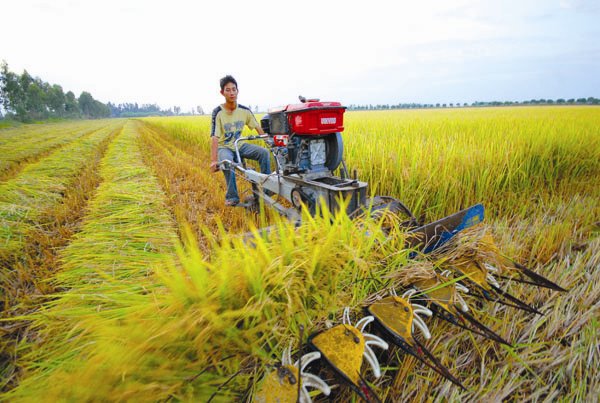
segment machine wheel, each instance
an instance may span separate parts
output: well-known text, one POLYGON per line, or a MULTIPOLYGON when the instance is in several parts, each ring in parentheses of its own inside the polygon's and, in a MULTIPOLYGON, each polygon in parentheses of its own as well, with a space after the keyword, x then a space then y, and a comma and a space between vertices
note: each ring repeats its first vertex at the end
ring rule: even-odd
POLYGON ((300 210, 303 202, 304 202, 302 194, 300 188, 296 188, 292 190, 291 195, 291 201, 293 205, 296 209, 300 210))
POLYGON ((315 213, 315 202, 303 191, 301 187, 297 187, 291 191, 291 200, 292 204, 298 211, 302 211, 302 205, 305 205, 313 216, 315 213))
POLYGON ((343 143, 341 133, 334 133, 326 137, 327 155, 327 159, 325 165, 331 172, 338 168, 343 158, 343 143))
POLYGON ((375 217, 381 214, 386 210, 394 214, 406 217, 406 219, 401 225, 405 227, 416 227, 420 226, 419 222, 405 205, 397 199, 387 196, 375 196, 375 197, 367 201, 367 206, 372 205, 371 210, 372 213, 375 217))

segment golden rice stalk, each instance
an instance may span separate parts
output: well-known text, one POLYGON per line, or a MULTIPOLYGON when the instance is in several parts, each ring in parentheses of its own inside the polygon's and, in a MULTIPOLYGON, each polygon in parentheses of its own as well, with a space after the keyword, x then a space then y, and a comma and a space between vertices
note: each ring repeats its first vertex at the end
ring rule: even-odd
POLYGON ((390 267, 392 271, 388 274, 383 276, 384 278, 391 279, 397 287, 405 288, 420 280, 430 279, 435 277, 435 267, 432 261, 426 260, 411 260, 405 265, 396 268, 390 267))
POLYGON ((432 255, 438 266, 455 266, 460 267, 472 263, 476 263, 480 265, 489 264, 501 270, 508 270, 510 267, 510 262, 502 254, 494 241, 489 226, 481 224, 463 230, 456 235, 439 251, 432 255))

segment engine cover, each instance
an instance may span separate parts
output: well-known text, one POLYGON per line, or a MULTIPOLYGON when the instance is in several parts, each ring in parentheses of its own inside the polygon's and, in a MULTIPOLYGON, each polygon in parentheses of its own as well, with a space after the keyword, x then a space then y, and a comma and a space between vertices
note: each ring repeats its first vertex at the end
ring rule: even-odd
POLYGON ((344 131, 343 121, 344 113, 346 108, 338 102, 318 102, 313 101, 300 104, 293 104, 282 107, 274 108, 270 109, 268 114, 261 120, 261 124, 264 131, 270 134, 290 134, 313 135, 317 136, 336 133, 344 131))

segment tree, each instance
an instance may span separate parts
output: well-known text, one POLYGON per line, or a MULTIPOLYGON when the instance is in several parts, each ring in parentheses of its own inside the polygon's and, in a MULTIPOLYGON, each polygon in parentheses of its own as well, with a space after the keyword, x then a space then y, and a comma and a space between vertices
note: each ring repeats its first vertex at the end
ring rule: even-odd
POLYGON ((80 110, 84 117, 95 119, 98 118, 110 117, 111 112, 110 108, 106 105, 96 100, 92 97, 90 93, 83 91, 78 100, 80 110))
POLYGON ((4 60, 0 66, 0 102, 6 114, 24 122, 32 120, 45 119, 49 117, 57 117, 80 118, 82 110, 85 117, 92 118, 106 117, 110 116, 110 108, 92 97, 88 92, 83 92, 78 101, 70 90, 66 95, 61 86, 56 84, 52 85, 37 77, 33 77, 25 70, 19 75, 9 71, 7 64, 4 60))
POLYGON ((36 120, 48 118, 48 112, 46 106, 46 100, 45 94, 43 90, 43 86, 36 81, 29 82, 29 83, 25 90, 26 98, 26 109, 27 115, 26 119, 34 119, 36 120))
POLYGON ((65 95, 65 116, 71 118, 80 117, 80 108, 77 99, 72 91, 68 91, 65 95))
POLYGON ((0 91, 4 110, 8 113, 14 113, 18 116, 26 116, 25 98, 20 83, 20 77, 16 74, 9 71, 7 63, 3 61, 1 66, 0 81, 1 86, 0 91))
POLYGON ((61 86, 54 84, 49 90, 47 96, 47 104, 52 114, 58 117, 63 117, 65 114, 65 104, 66 100, 65 95, 61 86))
POLYGON ((94 100, 92 96, 89 92, 83 91, 79 97, 78 100, 79 108, 84 117, 88 117, 88 118, 92 116, 94 108, 94 100))
POLYGON ((175 115, 179 115, 181 110, 182 109, 178 106, 174 106, 173 108, 175 115))
POLYGON ((199 104, 196 108, 198 114, 203 115, 204 115, 204 113, 203 109, 199 104))

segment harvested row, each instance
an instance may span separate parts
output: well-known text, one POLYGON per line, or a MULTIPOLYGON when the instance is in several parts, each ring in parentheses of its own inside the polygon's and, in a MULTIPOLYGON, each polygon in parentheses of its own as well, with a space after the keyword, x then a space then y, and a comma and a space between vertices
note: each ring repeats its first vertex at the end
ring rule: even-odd
POLYGON ((27 166, 18 177, 0 185, 0 241, 1 245, 0 254, 0 259, 6 259, 17 254, 24 247, 24 236, 27 231, 37 224, 40 212, 45 210, 59 203, 66 191, 66 187, 88 161, 95 148, 119 126, 121 122, 112 122, 111 124, 59 150, 34 164, 27 166))
POLYGON ((104 138, 94 149, 87 162, 77 174, 66 184, 64 196, 59 203, 39 212, 37 224, 29 228, 24 235, 25 241, 25 248, 17 256, 2 262, 8 268, 4 273, 2 286, 5 291, 3 311, 0 316, 7 322, 0 323, 0 390, 13 388, 18 379, 20 369, 15 365, 18 346, 25 337, 34 337, 28 330, 28 321, 6 321, 8 317, 18 317, 38 309, 44 296, 54 291, 52 283, 47 280, 59 269, 58 254, 70 240, 73 234, 79 229, 80 221, 87 203, 100 181, 98 170, 100 161, 113 137, 121 131, 115 128, 112 134, 104 138))
POLYGON ((79 121, 68 121, 70 122, 53 123, 49 123, 41 125, 37 124, 31 124, 20 126, 3 129, 0 130, 0 145, 4 145, 8 143, 15 143, 19 141, 28 141, 34 138, 46 136, 51 133, 77 127, 82 128, 89 127, 89 122, 79 121))
POLYGON ((85 125, 81 123, 77 125, 72 124, 55 128, 46 132, 39 133, 32 137, 19 137, 0 145, 0 155, 2 155, 0 162, 0 181, 5 181, 16 175, 25 164, 34 162, 40 159, 54 151, 58 148, 66 145, 107 125, 107 122, 96 121, 94 123, 85 125))
MULTIPOLYGON (((28 309, 29 299, 44 292, 45 286, 43 282, 56 267, 45 267, 45 260, 53 261, 55 252, 51 247, 60 245, 70 228, 63 226, 61 236, 43 234, 58 224, 60 220, 67 221, 71 215, 77 189, 73 187, 94 155, 117 128, 119 124, 113 123, 76 141, 34 164, 29 165, 18 177, 0 185, 0 264, 2 269, 0 273, 1 297, 0 305, 3 318, 14 316, 28 309), (69 202, 68 211, 62 211, 63 219, 57 218, 61 204, 69 202), (68 198, 69 193, 74 195, 68 198)), ((0 359, 0 385, 10 382, 14 375, 14 350, 23 329, 23 323, 6 325, 4 322, 0 328, 1 335, 2 355, 0 359)))
POLYGON ((74 132, 81 130, 96 128, 107 124, 108 120, 99 120, 87 121, 77 120, 75 121, 67 121, 59 123, 33 124, 6 129, 0 129, 0 147, 5 147, 10 144, 15 144, 19 142, 35 142, 36 139, 52 137, 53 134, 69 131, 74 132))
MULTIPOLYGON (((232 209, 224 206, 224 183, 221 173, 211 173, 209 169, 209 157, 206 151, 194 144, 186 143, 170 136, 162 130, 146 124, 140 127, 142 151, 146 162, 152 168, 165 192, 171 196, 168 200, 169 205, 180 227, 188 224, 197 238, 198 236, 202 250, 207 251, 208 244, 203 234, 202 228, 207 228, 213 233, 217 233, 220 225, 234 232, 241 232, 248 229, 247 222, 253 220, 253 216, 240 209, 232 209)), ((244 187, 241 183, 240 191, 243 192, 244 187)))
MULTIPOLYGON (((152 302, 156 281, 154 270, 171 261, 177 236, 172 220, 165 207, 164 198, 156 179, 143 164, 139 149, 135 122, 128 122, 121 133, 109 147, 101 165, 100 175, 103 181, 89 207, 82 229, 62 253, 62 269, 55 278, 55 285, 63 290, 46 303, 41 311, 28 316, 38 337, 20 351, 20 365, 25 366, 25 375, 18 387, 4 395, 6 399, 66 399, 84 392, 97 398, 108 399, 111 395, 103 395, 102 390, 93 388, 93 380, 86 378, 86 374, 94 376, 105 371, 114 375, 116 380, 127 376, 127 372, 114 373, 111 366, 97 366, 92 357, 97 354, 104 354, 115 360, 124 359, 135 351, 135 346, 128 345, 129 351, 122 350, 121 345, 131 336, 121 333, 122 341, 115 340, 112 332, 136 318, 136 313, 152 302)), ((138 331, 151 338, 146 331, 149 324, 137 316, 138 331)), ((100 388, 112 388, 115 384, 106 384, 100 388)))

